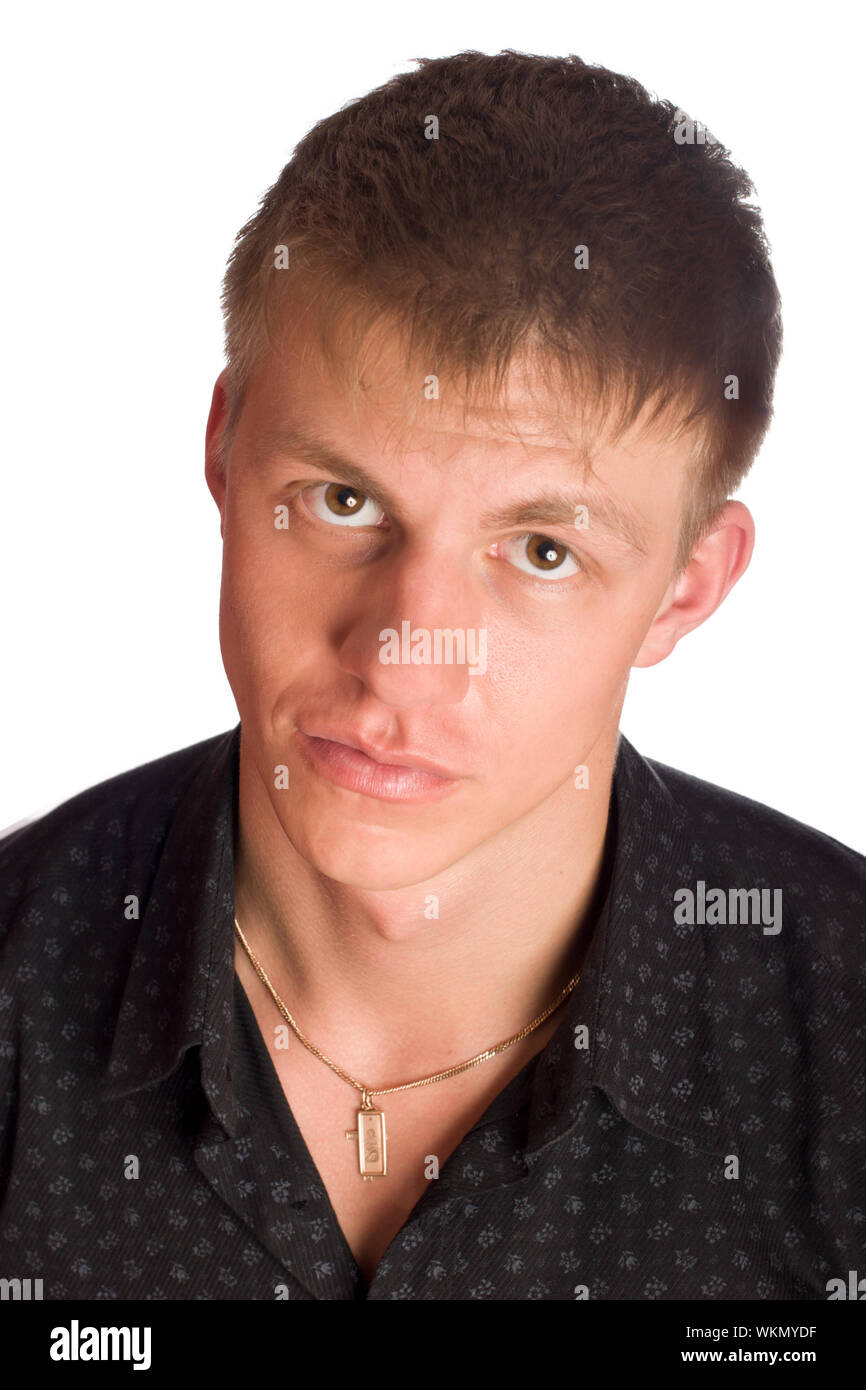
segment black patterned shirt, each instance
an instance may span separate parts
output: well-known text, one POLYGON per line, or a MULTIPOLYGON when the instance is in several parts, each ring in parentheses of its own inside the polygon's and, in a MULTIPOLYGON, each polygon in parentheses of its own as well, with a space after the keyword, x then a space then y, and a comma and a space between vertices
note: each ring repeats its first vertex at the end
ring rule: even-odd
POLYGON ((0 1278, 42 1279, 45 1299, 270 1300, 521 1300, 826 1299, 828 1282, 866 1266, 866 860, 837 842, 754 802, 643 758, 621 737, 611 798, 612 868, 608 904, 592 936, 581 978, 550 1041, 505 1087, 445 1162, 386 1251, 368 1287, 355 1264, 234 969, 233 864, 240 724, 235 729, 103 782, 0 840, 0 1278))

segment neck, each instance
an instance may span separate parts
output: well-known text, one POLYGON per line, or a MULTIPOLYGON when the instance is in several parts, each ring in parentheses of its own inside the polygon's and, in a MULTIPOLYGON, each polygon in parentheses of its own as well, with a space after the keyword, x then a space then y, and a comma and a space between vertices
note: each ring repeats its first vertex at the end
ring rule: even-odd
MULTIPOLYGON (((295 850, 275 815, 253 765, 241 754, 235 876, 235 911, 245 937, 295 1021, 310 1040, 349 1070, 375 1059, 376 1074, 418 1074, 459 1061, 514 1034, 547 1009, 581 966, 604 895, 609 865, 608 811, 616 738, 596 750, 590 791, 576 795, 569 782, 530 813, 434 878, 405 888, 375 891, 342 884, 321 874, 295 850), (432 903, 440 904, 440 917, 432 916, 432 903)), ((243 983, 255 978, 238 942, 236 958, 243 983)))

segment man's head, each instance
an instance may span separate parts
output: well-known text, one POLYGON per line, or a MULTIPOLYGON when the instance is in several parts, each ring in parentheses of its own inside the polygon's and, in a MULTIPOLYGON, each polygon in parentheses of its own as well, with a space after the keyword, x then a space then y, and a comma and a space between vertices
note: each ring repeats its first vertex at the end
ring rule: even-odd
POLYGON ((225 548, 221 632, 226 667, 261 783, 294 848, 329 877, 367 887, 394 887, 429 879, 510 826, 575 804, 574 769, 612 750, 630 667, 654 663, 713 611, 748 564, 753 532, 747 509, 726 499, 748 468, 767 427, 781 335, 777 294, 756 210, 742 201, 752 187, 715 144, 679 143, 675 108, 652 101, 637 83, 575 60, 471 53, 425 63, 314 127, 238 239, 225 281, 229 365, 216 387, 208 433, 208 482, 221 510, 225 548), (386 756, 427 757, 461 779, 442 794, 402 801, 337 787, 304 757, 303 736, 338 739, 342 733, 386 756), (485 649, 485 670, 429 659, 387 662, 382 635, 460 631, 485 649), (275 767, 285 763, 293 792, 275 786, 275 767))

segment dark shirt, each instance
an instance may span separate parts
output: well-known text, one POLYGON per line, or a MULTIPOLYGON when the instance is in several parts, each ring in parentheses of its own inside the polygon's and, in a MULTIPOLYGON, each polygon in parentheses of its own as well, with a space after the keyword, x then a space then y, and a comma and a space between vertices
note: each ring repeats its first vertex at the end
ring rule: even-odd
MULTIPOLYGON (((866 1271, 866 860, 831 839, 755 803, 641 757, 621 738, 611 798, 614 848, 608 907, 592 937, 581 978, 549 1043, 507 1084, 443 1165, 388 1248, 368 1288, 360 1274, 279 1084, 273 1062, 234 969, 233 862, 240 724, 234 730, 115 777, 0 839, 0 1278, 43 1278, 45 1299, 348 1300, 827 1299, 827 1281, 866 1271), (767 913, 719 922, 705 905, 714 889, 766 890, 767 913), (781 926, 769 925, 775 889, 782 889, 781 926), (684 888, 695 894, 694 923, 682 905, 684 888)), ((346 1114, 334 1115, 339 1143, 359 1102, 348 1086, 346 1114)))

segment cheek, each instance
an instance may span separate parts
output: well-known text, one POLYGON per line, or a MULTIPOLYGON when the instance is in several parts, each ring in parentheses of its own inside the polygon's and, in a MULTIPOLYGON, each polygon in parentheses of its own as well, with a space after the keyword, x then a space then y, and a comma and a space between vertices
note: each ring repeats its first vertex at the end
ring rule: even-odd
POLYGON ((220 635, 224 662, 234 690, 239 682, 245 688, 259 689, 268 682, 268 673, 283 670, 303 635, 298 631, 299 621, 309 610, 306 602, 298 603, 297 589, 284 562, 285 556, 259 528, 240 529, 237 525, 224 542, 220 608, 220 635))
POLYGON ((223 557, 222 597, 228 616, 241 632, 255 632, 271 642, 278 640, 280 633, 287 637, 303 624, 315 599, 285 531, 274 527, 267 505, 259 502, 238 507, 225 539, 223 557))
POLYGON ((558 776, 576 753, 590 746, 622 705, 636 634, 622 624, 585 622, 565 635, 546 636, 545 640, 516 647, 505 640, 488 668, 489 685, 486 694, 486 740, 493 740, 501 755, 501 765, 522 782, 532 767, 542 782, 551 772, 558 776))
POLYGON ((513 634, 503 633, 497 652, 499 660, 495 670, 502 673, 503 685, 519 692, 522 703, 529 704, 542 716, 545 709, 575 713, 581 709, 604 703, 620 686, 630 667, 633 652, 639 647, 644 627, 643 614, 624 603, 615 604, 604 601, 602 595, 598 601, 568 615, 558 628, 551 627, 517 643, 513 642, 513 634))
POLYGON ((243 702, 252 720, 252 708, 273 710, 338 678, 334 640, 348 597, 337 576, 316 572, 299 547, 294 547, 285 532, 263 526, 257 521, 235 526, 224 542, 220 611, 220 639, 224 668, 239 705, 243 702))

